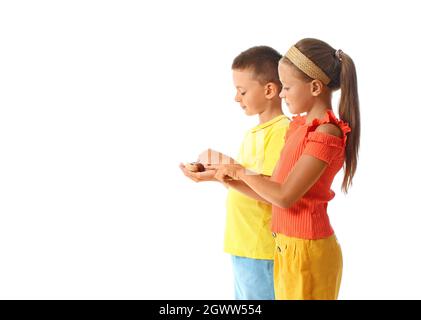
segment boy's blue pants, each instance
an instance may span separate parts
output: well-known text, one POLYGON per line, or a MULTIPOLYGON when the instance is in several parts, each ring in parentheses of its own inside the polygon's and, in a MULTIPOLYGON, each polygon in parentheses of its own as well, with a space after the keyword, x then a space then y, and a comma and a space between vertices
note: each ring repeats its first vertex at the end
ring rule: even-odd
POLYGON ((240 300, 274 300, 273 264, 273 260, 266 260, 247 258, 246 257, 232 256, 232 260, 234 276, 235 292, 235 299, 240 300))

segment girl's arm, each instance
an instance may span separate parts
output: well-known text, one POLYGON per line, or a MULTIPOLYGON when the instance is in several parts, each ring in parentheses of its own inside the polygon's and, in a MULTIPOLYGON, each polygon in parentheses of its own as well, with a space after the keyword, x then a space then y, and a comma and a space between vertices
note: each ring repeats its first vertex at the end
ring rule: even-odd
MULTIPOLYGON (((265 179, 260 176, 253 174, 248 174, 244 168, 238 165, 227 165, 220 168, 214 176, 219 180, 223 180, 229 177, 243 181, 260 196, 272 204, 280 207, 287 208, 291 206, 303 196, 317 181, 323 173, 327 166, 327 163, 317 158, 310 155, 302 155, 299 159, 283 184, 273 181, 265 179)), ((316 130, 337 136, 341 136, 342 132, 336 126, 329 124, 319 126, 316 130)))
POLYGON ((288 208, 301 198, 314 184, 320 177, 328 165, 323 161, 308 155, 303 155, 298 161, 286 180, 283 184, 273 181, 265 179, 259 176, 247 174, 248 173, 244 170, 239 171, 238 177, 243 181, 260 196, 270 203, 279 207, 288 208))

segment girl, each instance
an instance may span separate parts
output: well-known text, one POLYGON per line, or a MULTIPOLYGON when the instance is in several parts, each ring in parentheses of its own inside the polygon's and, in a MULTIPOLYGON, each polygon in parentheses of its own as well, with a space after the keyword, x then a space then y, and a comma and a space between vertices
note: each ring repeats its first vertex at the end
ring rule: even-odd
POLYGON ((359 106, 355 66, 351 58, 340 50, 336 50, 326 43, 316 39, 303 39, 293 46, 279 62, 279 76, 283 87, 280 96, 293 114, 307 113, 306 115, 294 117, 287 134, 284 149, 270 179, 249 172, 239 164, 216 166, 215 178, 256 199, 272 204, 272 229, 276 244, 274 270, 275 293, 276 299, 337 299, 342 275, 342 254, 327 214, 327 204, 335 195, 330 189, 333 179, 343 165, 345 173, 341 188, 347 193, 356 170, 359 144, 360 128, 359 106), (331 106, 332 92, 341 88, 341 96, 339 106, 339 120, 335 117, 331 106))

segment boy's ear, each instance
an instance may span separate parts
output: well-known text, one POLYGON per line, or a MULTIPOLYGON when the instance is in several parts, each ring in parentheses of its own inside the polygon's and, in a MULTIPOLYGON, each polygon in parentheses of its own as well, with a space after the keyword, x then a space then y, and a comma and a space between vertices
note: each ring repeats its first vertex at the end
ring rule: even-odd
POLYGON ((270 82, 265 85, 265 95, 267 99, 272 99, 273 97, 278 95, 278 86, 274 83, 270 82))
POLYGON ((321 94, 323 89, 324 84, 319 80, 316 79, 311 82, 311 92, 312 96, 317 96, 321 94))

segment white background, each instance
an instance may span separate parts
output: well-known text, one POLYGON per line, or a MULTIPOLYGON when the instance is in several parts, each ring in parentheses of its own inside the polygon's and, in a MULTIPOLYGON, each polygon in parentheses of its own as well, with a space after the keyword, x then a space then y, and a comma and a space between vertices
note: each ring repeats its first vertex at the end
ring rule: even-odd
POLYGON ((337 195, 329 206, 331 221, 343 249, 344 267, 340 299, 420 299, 421 272, 419 182, 420 65, 419 16, 415 1, 276 1, 72 1, 1 1, 0 9, 0 299, 231 299, 233 294, 230 258, 223 251, 226 189, 216 183, 196 184, 186 179, 178 169, 179 162, 193 161, 203 149, 210 147, 235 156, 245 131, 258 123, 256 117, 246 117, 235 101, 230 67, 233 57, 253 45, 270 45, 282 53, 303 37, 319 38, 349 54, 357 65, 362 121, 360 160, 353 187, 346 197, 338 190, 343 176, 338 176, 333 187, 337 195))

